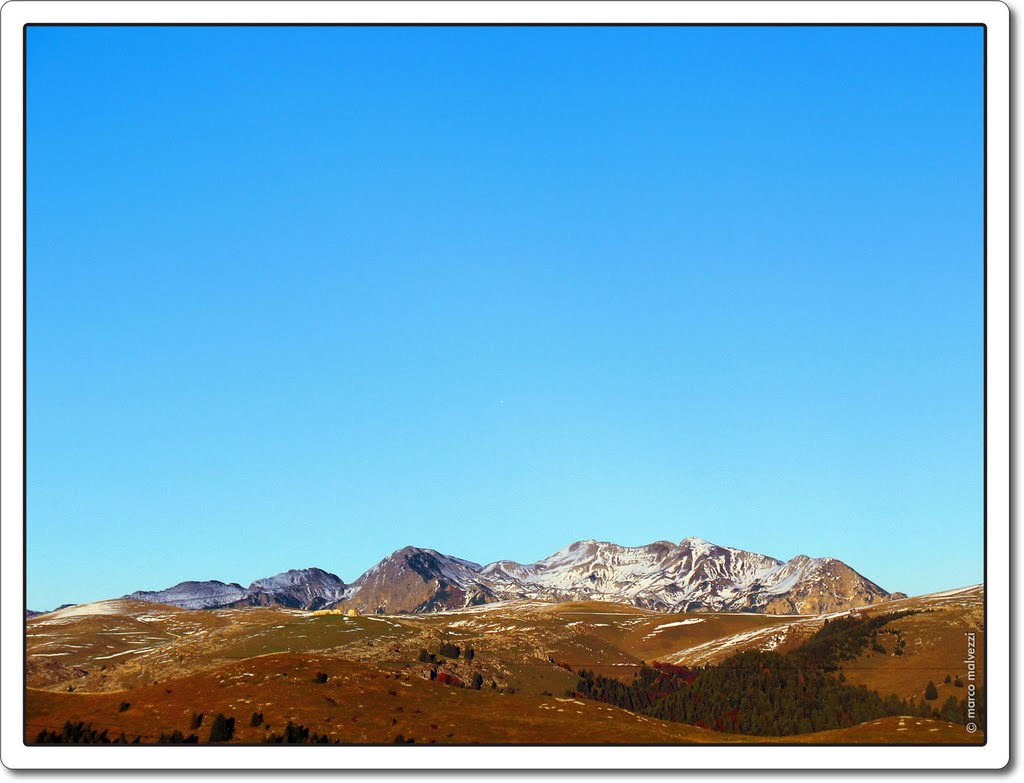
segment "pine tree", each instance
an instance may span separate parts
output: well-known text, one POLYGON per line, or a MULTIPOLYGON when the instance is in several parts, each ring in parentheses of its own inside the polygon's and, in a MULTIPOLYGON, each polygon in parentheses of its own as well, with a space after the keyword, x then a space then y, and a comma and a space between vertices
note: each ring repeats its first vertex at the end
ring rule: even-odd
POLYGON ((929 681, 926 687, 924 695, 925 699, 932 701, 938 699, 938 692, 936 687, 933 681, 929 681))
POLYGON ((951 696, 943 703, 940 713, 941 719, 954 723, 962 723, 962 713, 960 704, 955 697, 951 696))

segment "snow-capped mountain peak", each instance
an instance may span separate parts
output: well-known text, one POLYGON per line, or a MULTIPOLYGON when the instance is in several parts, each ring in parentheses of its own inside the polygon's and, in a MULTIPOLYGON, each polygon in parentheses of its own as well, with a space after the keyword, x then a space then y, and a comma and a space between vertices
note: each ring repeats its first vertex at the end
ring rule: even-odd
POLYGON ((677 544, 663 540, 640 546, 628 546, 592 539, 575 541, 533 564, 502 560, 483 565, 426 548, 407 546, 392 553, 348 585, 335 575, 317 568, 294 570, 255 581, 246 590, 235 584, 186 582, 163 591, 135 593, 128 597, 195 608, 271 604, 311 608, 338 606, 379 613, 426 612, 521 598, 549 601, 588 600, 623 602, 660 611, 727 611, 787 613, 818 613, 886 600, 890 594, 836 558, 799 555, 785 562, 762 554, 718 545, 698 537, 685 538, 677 544))

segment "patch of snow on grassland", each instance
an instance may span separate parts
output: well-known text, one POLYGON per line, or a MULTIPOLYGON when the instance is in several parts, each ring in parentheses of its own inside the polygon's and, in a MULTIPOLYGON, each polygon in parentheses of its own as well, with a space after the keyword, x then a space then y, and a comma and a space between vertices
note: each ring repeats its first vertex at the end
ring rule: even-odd
POLYGON ((688 618, 683 620, 659 625, 644 636, 644 640, 650 638, 662 632, 663 629, 674 627, 684 626, 704 622, 703 618, 688 618))
POLYGON ((683 620, 659 625, 653 632, 657 632, 665 628, 689 625, 704 622, 704 618, 688 618, 683 620))
POLYGON ((778 647, 788 634, 788 626, 770 626, 766 628, 757 629, 724 637, 690 647, 666 657, 667 661, 671 663, 699 664, 707 661, 717 654, 730 653, 737 647, 743 646, 747 649, 772 650, 778 647))

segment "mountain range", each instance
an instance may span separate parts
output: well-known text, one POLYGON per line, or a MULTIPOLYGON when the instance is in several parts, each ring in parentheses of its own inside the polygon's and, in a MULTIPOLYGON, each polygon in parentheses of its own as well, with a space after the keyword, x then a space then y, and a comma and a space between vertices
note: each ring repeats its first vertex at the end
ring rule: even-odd
POLYGON ((193 609, 229 608, 276 605, 308 610, 330 608, 380 614, 425 613, 512 600, 559 601, 596 600, 617 602, 665 612, 712 611, 781 614, 819 614, 905 597, 903 593, 890 593, 837 559, 797 556, 786 562, 764 555, 711 543, 699 538, 688 538, 676 544, 664 540, 633 548, 594 540, 578 541, 533 564, 503 560, 483 565, 428 549, 408 546, 389 555, 348 585, 336 575, 318 568, 291 570, 252 582, 248 587, 217 581, 186 581, 163 590, 131 592, 127 598, 193 609))

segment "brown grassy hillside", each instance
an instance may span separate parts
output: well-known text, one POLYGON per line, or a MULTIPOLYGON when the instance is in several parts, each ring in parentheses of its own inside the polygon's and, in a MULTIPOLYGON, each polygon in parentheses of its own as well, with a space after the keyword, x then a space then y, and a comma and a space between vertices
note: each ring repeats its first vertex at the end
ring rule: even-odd
MULTIPOLYGON (((72 608, 27 619, 27 742, 43 729, 59 731, 67 720, 150 742, 175 729, 189 735, 193 713, 205 713, 204 725, 194 732, 205 742, 215 713, 237 718, 236 742, 260 742, 292 720, 342 743, 391 743, 398 734, 425 743, 734 743, 754 740, 649 718, 596 702, 570 698, 580 667, 627 681, 642 661, 671 660, 697 666, 745 649, 784 649, 796 646, 822 626, 824 619, 743 614, 662 614, 621 605, 591 602, 556 604, 518 602, 428 615, 347 617, 276 608, 194 611, 121 599, 72 608), (459 647, 459 657, 439 655, 443 644, 459 647), (253 712, 264 714, 263 726, 248 726, 253 712), (317 673, 327 674, 327 682, 315 683, 317 673)), ((951 594, 901 601, 870 608, 874 613, 910 607, 921 612, 889 624, 906 642, 901 656, 870 651, 842 666, 849 683, 919 699, 929 678, 937 684, 941 699, 964 692, 942 682, 947 674, 964 676, 962 639, 965 629, 977 629, 979 662, 983 651, 980 588, 951 594)), ((914 718, 892 718, 843 730, 757 742, 982 742, 981 732, 967 736, 962 726, 914 718)))

